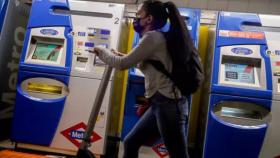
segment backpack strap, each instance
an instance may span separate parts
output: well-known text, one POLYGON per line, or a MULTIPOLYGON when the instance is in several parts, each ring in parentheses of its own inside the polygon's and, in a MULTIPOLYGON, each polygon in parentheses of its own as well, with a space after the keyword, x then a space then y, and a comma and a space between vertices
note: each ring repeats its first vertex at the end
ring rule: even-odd
POLYGON ((169 78, 174 82, 172 75, 166 70, 163 64, 159 61, 150 59, 151 60, 148 60, 144 61, 150 64, 156 69, 161 72, 169 78))

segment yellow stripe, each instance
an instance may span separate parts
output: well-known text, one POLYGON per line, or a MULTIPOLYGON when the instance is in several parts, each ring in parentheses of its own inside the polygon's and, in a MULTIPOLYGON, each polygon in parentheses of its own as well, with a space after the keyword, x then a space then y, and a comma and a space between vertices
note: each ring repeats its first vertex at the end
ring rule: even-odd
POLYGON ((27 91, 32 92, 42 93, 47 94, 62 94, 62 87, 60 86, 46 84, 38 83, 28 83, 27 87, 27 91))
MULTIPOLYGON (((196 140, 197 128, 198 122, 198 114, 200 106, 201 92, 201 90, 199 90, 193 95, 192 100, 192 106, 190 114, 189 129, 189 133, 188 140, 190 144, 195 144, 196 140)), ((208 36, 209 26, 200 26, 200 33, 199 40, 198 51, 202 61, 203 65, 205 65, 205 61, 208 45, 208 36)))
MULTIPOLYGON (((124 112, 126 96, 126 92, 128 79, 128 71, 127 69, 124 73, 124 77, 122 85, 123 85, 122 92, 121 105, 120 110, 120 114, 118 130, 119 136, 121 133, 123 122, 124 112)), ((133 47, 134 36, 134 32, 132 20, 130 20, 129 23, 129 35, 128 39, 127 52, 131 51, 131 50, 133 47)))

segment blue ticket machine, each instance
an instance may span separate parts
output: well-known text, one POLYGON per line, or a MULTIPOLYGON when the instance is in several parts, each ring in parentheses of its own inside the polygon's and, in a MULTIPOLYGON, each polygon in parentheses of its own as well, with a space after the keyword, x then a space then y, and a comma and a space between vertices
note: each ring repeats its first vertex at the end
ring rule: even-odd
MULTIPOLYGON (((117 49, 119 39, 122 16, 123 18, 124 5, 118 4, 66 0, 62 1, 49 1, 33 0, 31 13, 19 66, 19 71, 16 92, 16 101, 13 124, 12 140, 18 142, 18 147, 38 149, 46 151, 74 154, 80 145, 86 128, 86 124, 90 115, 91 109, 105 68, 105 64, 93 54, 88 51, 95 46, 100 46, 117 49)), ((94 153, 101 155, 105 152, 110 96, 110 87, 106 92, 104 99, 91 140, 93 144, 89 149, 94 153)), ((110 80, 108 87, 112 84, 110 80)))
POLYGON ((0 35, 2 31, 2 27, 4 22, 5 17, 8 4, 8 0, 0 0, 0 35))
POLYGON ((263 20, 257 14, 220 12, 218 16, 215 45, 214 52, 212 56, 212 67, 209 79, 210 84, 209 88, 210 94, 206 102, 208 106, 207 118, 203 157, 206 158, 257 158, 259 156, 269 124, 271 120, 272 101, 273 91, 272 68, 270 57, 267 55, 267 51, 271 46, 267 43, 274 38, 268 39, 266 31, 262 29, 265 24, 263 20))
MULTIPOLYGON (((139 116, 137 114, 137 110, 139 110, 139 106, 144 106, 142 105, 146 103, 143 101, 145 91, 144 84, 144 76, 139 69, 133 68, 129 70, 129 74, 126 92, 126 98, 124 114, 122 131, 121 136, 122 141, 129 132, 137 122, 139 120, 139 116)), ((179 8, 180 13, 182 17, 184 17, 187 27, 191 36, 196 47, 198 47, 199 34, 200 18, 200 10, 196 9, 179 8)), ((162 140, 155 139, 154 141, 148 142, 148 146, 142 147, 140 150, 139 156, 145 158, 152 158, 167 157, 168 153, 164 145, 162 140)), ((138 44, 139 38, 138 34, 136 34, 134 40, 134 45, 138 44)), ((121 144, 119 151, 119 156, 121 156, 123 152, 123 148, 121 144)), ((162 30, 167 31, 169 27, 167 24, 162 30)))

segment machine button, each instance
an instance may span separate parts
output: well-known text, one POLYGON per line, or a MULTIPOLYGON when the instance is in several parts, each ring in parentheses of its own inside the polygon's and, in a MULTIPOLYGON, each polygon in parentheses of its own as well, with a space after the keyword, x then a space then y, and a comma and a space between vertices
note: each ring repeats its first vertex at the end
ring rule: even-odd
POLYGON ((101 34, 104 35, 110 35, 110 30, 101 30, 101 34))
POLYGON ((94 47, 94 43, 90 42, 86 42, 85 45, 87 47, 94 47))

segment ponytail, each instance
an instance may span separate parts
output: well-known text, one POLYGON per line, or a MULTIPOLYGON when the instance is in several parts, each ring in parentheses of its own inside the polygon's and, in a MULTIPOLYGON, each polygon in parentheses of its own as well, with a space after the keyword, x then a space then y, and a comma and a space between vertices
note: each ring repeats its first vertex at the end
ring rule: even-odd
POLYGON ((177 8, 173 2, 170 1, 163 4, 166 9, 170 23, 169 31, 165 33, 165 35, 167 43, 167 48, 169 52, 169 53, 174 54, 182 52, 187 52, 186 55, 189 56, 193 49, 195 49, 191 38, 185 22, 179 12, 177 8))
MULTIPOLYGON (((170 22, 170 26, 168 32, 164 32, 167 44, 167 49, 170 54, 172 59, 173 55, 177 57, 177 53, 181 53, 185 54, 186 58, 189 59, 188 57, 195 48, 194 46, 188 30, 185 22, 183 19, 174 3, 170 1, 168 2, 162 3, 161 1, 155 0, 145 0, 143 3, 143 7, 148 15, 152 15, 154 19, 153 29, 158 30, 156 29, 161 29, 166 23, 168 18, 170 22)), ((173 61, 176 61, 176 59, 173 59, 173 61)))

